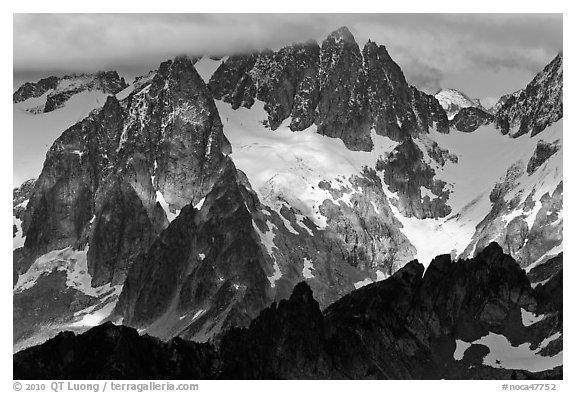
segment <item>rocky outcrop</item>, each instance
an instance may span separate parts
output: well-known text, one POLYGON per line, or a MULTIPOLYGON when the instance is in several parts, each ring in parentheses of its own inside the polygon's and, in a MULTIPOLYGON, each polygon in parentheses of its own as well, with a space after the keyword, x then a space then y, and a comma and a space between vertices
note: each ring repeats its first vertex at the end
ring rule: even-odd
POLYGON ((224 375, 229 378, 312 378, 395 379, 478 378, 482 375, 491 378, 510 378, 513 373, 520 378, 534 377, 530 373, 482 366, 482 357, 469 363, 456 361, 453 356, 456 339, 471 341, 490 332, 500 332, 516 342, 521 342, 532 335, 521 324, 519 317, 520 307, 535 311, 536 303, 532 289, 524 273, 498 245, 492 244, 474 260, 451 262, 449 256, 437 257, 423 275, 424 267, 416 262, 408 264, 387 280, 364 287, 344 297, 326 310, 322 318, 310 291, 302 285, 296 287, 290 299, 266 310, 252 323, 249 329, 234 330, 225 336, 222 345, 224 375), (525 332, 524 338, 511 332, 525 332))
POLYGON ((149 85, 127 98, 127 118, 117 147, 120 164, 130 168, 132 181, 138 183, 143 187, 144 180, 138 177, 154 177, 153 185, 156 190, 160 191, 171 210, 179 210, 191 202, 197 203, 213 187, 215 174, 221 166, 225 155, 230 153, 230 146, 222 132, 222 123, 212 98, 206 86, 187 57, 178 57, 173 61, 163 62, 149 85))
POLYGON ((133 264, 129 272, 115 312, 127 325, 146 329, 149 333, 166 339, 177 335, 198 340, 205 341, 231 326, 246 325, 269 301, 267 290, 269 283, 266 277, 270 268, 267 264, 254 228, 250 209, 254 209, 254 198, 237 177, 236 170, 229 158, 220 173, 218 181, 201 206, 200 211, 189 205, 183 208, 179 215, 151 246, 147 253, 142 253, 133 264))
POLYGON ((271 129, 275 130, 287 117, 292 116, 290 128, 295 131, 300 131, 310 126, 314 121, 314 113, 318 100, 317 74, 320 48, 316 42, 311 41, 304 43, 291 45, 274 52, 268 50, 257 54, 232 56, 217 69, 209 82, 209 86, 215 98, 220 99, 231 104, 234 109, 244 106, 250 108, 257 99, 266 103, 265 109, 268 113, 268 123, 271 129))
POLYGON ((495 124, 503 134, 509 134, 514 138, 528 133, 532 136, 537 135, 550 125, 563 117, 563 54, 559 53, 520 93, 516 93, 510 96, 495 114, 495 124))
POLYGON ((25 82, 13 95, 13 102, 16 103, 24 101, 30 98, 34 98, 39 97, 51 90, 54 90, 58 86, 59 78, 55 76, 49 76, 51 77, 44 78, 35 83, 25 82))
POLYGON ((35 184, 34 189, 27 206, 23 221, 23 231, 26 235, 25 247, 31 250, 36 250, 40 253, 74 244, 80 240, 85 226, 90 220, 93 214, 93 200, 99 179, 96 175, 98 158, 89 152, 88 142, 83 131, 88 123, 96 124, 96 119, 88 119, 65 131, 55 142, 47 154, 43 170, 35 184))
MULTIPOLYGON (((24 248, 14 251, 14 283, 30 269, 35 270, 35 261, 48 253, 80 253, 87 259, 86 274, 91 288, 121 288, 131 264, 141 253, 145 253, 160 233, 185 205, 198 203, 212 188, 231 149, 222 132, 222 126, 216 107, 206 86, 195 70, 190 58, 180 57, 164 63, 122 102, 110 95, 104 106, 64 132, 54 143, 47 155, 43 170, 35 184, 22 218, 24 248)), ((47 305, 44 315, 61 320, 61 326, 75 322, 80 318, 74 311, 63 312, 59 306, 67 302, 47 305)), ((111 303, 115 298, 87 291, 90 300, 111 303)), ((71 270, 78 259, 61 262, 71 270)), ((75 283, 68 278, 63 286, 75 283)), ((26 286, 20 287, 23 291, 20 297, 26 294, 26 286)), ((57 266, 56 259, 46 266, 57 266)), ((18 330, 14 336, 23 337, 18 330)), ((56 273, 47 271, 48 276, 56 273)))
MULTIPOLYGON (((507 364, 485 363, 484 359, 494 348, 479 344, 470 345, 461 358, 456 357, 457 340, 470 344, 489 334, 502 334, 513 346, 528 342, 535 348, 542 346, 541 352, 530 356, 545 358, 555 355, 546 351, 552 344, 543 343, 558 332, 557 305, 546 296, 552 292, 532 288, 523 270, 494 242, 473 259, 452 262, 448 254, 435 258, 427 270, 416 261, 409 263, 388 279, 359 289, 344 297, 322 313, 309 286, 304 283, 296 285, 290 297, 265 309, 245 328, 234 328, 225 334, 218 349, 204 345, 173 340, 167 343, 160 343, 146 336, 139 337, 133 329, 105 324, 77 337, 67 332, 41 345, 14 355, 14 378, 74 378, 81 379, 108 376, 117 379, 161 378, 246 379, 562 379, 562 366, 533 372, 510 368, 507 364), (533 313, 546 311, 545 318, 526 326, 522 323, 521 311, 533 313), (140 371, 144 368, 151 370, 145 375, 140 371), (116 372, 110 376, 111 364, 116 372)), ((555 281, 548 287, 561 289, 555 281)))
POLYGON ((291 118, 290 129, 298 132, 316 123, 318 133, 341 139, 350 150, 370 151, 374 145, 369 132, 373 128, 377 134, 387 136, 397 141, 429 131, 434 128, 441 132, 448 132, 448 121, 442 108, 436 99, 408 85, 400 68, 390 57, 385 48, 369 41, 361 52, 352 34, 345 26, 328 35, 320 47, 314 42, 292 45, 275 52, 267 50, 259 53, 232 56, 219 67, 210 80, 209 86, 215 97, 231 104, 234 109, 242 106, 251 108, 256 99, 264 102, 270 128, 274 130, 287 118, 291 118))
POLYGON ((563 266, 563 253, 559 253, 557 256, 553 257, 529 270, 527 274, 528 277, 531 282, 537 284, 544 282, 556 275, 562 270, 563 266))
MULTIPOLYGON (((230 357, 239 368, 226 368, 225 373, 273 378, 314 376, 303 369, 309 367, 325 377, 352 377, 413 378, 427 372, 423 366, 410 372, 402 364, 380 371, 379 360, 365 368, 357 354, 351 353, 349 364, 333 351, 341 340, 362 344, 354 335, 342 337, 325 326, 322 311, 357 288, 383 280, 411 261, 419 251, 410 243, 412 225, 402 228, 402 217, 443 218, 452 213, 448 198, 452 186, 437 177, 443 171, 448 180, 457 157, 434 141, 449 138, 430 131, 448 132, 448 118, 437 99, 410 86, 384 47, 369 42, 361 52, 349 30, 342 28, 331 34, 320 46, 314 42, 293 45, 280 50, 233 56, 224 61, 206 85, 193 67, 195 60, 183 56, 161 64, 158 69, 136 80, 133 88, 106 100, 106 105, 66 131, 54 144, 22 215, 25 246, 14 252, 15 313, 15 338, 30 337, 38 326, 57 320, 50 328, 79 327, 105 317, 167 340, 176 336, 199 341, 224 342, 229 328, 248 327, 261 311, 272 304, 255 335, 236 329, 233 341, 244 340, 254 347, 229 347, 230 357), (315 160, 337 151, 342 154, 343 175, 325 175, 309 164, 316 162, 290 147, 279 155, 293 155, 297 164, 270 178, 254 193, 246 176, 235 168, 213 96, 238 108, 259 106, 261 100, 269 118, 253 120, 269 138, 282 124, 297 132, 315 125, 319 133, 341 139, 348 148, 342 152, 342 143, 307 133, 301 137, 326 141, 327 151, 312 152, 315 160), (284 326, 309 332, 310 340, 299 344, 300 335, 266 337, 266 326, 284 326), (279 347, 299 369, 257 346, 257 335, 273 347, 278 340, 287 340, 279 347), (51 296, 58 299, 35 314, 34 296, 51 296), (310 321, 277 319, 276 310, 286 315, 301 309, 310 321), (327 371, 321 363, 340 365, 337 371, 327 371), (306 286, 296 286, 303 280, 313 290, 315 302, 306 286), (240 352, 254 349, 253 360, 240 352), (62 296, 46 290, 51 284, 62 296), (303 190, 296 198, 294 189, 303 190)), ((519 163, 491 193, 492 212, 479 226, 466 255, 475 255, 496 239, 524 266, 544 256, 562 241, 562 186, 520 201, 514 190, 525 180, 525 163, 519 163)), ((420 331, 417 342, 400 337, 398 349, 376 337, 372 343, 398 361, 417 352, 416 363, 430 364, 433 378, 443 375, 455 338, 450 320, 442 314, 442 329, 435 324, 437 314, 417 315, 409 329, 434 331, 434 337, 420 331)), ((466 332, 472 345, 464 362, 478 366, 487 349, 475 343, 477 332, 487 333, 486 321, 466 315, 483 327, 466 332)), ((547 145, 535 154, 532 179, 542 176, 543 160, 557 158, 547 145)), ((468 131, 483 121, 471 107, 460 111, 458 123, 468 131)), ((408 285, 418 286, 422 275, 419 265, 411 263, 414 278, 408 285)), ((490 325, 490 331, 508 333, 517 327, 499 320, 508 331, 490 325)), ((551 318, 539 338, 558 327, 551 318)), ((394 288, 419 304, 422 297, 394 288)), ((503 311, 517 322, 517 307, 503 311)), ((471 375, 494 370, 476 367, 471 375)), ((392 316, 385 324, 402 324, 392 316)), ((453 315, 456 309, 433 311, 453 315)), ((381 323, 371 314, 368 323, 381 323)), ((480 277, 487 272, 467 271, 480 277)), ((383 302, 379 307, 397 310, 383 302)), ((442 280, 434 284, 450 286, 442 280)))
MULTIPOLYGON (((412 138, 408 139, 396 147, 387 159, 378 161, 376 169, 383 172, 383 179, 392 193, 398 193, 398 197, 391 200, 405 217, 429 218, 446 217, 451 211, 451 207, 447 204, 449 192, 444 181, 438 179, 434 179, 435 171, 424 159, 424 153, 412 138)), ((436 154, 435 156, 444 161, 442 154, 436 154)))
POLYGON ((472 132, 478 129, 479 127, 487 125, 493 122, 494 118, 492 115, 481 109, 474 107, 467 107, 469 108, 464 108, 459 111, 450 122, 451 126, 462 132, 472 132))
POLYGON ((178 58, 173 62, 165 62, 146 89, 129 96, 122 105, 112 96, 108 98, 104 107, 69 129, 54 143, 47 156, 42 173, 36 183, 27 209, 23 227, 27 237, 26 247, 52 249, 77 242, 85 226, 95 213, 95 197, 101 186, 115 182, 118 176, 131 185, 146 209, 151 221, 157 224, 155 190, 159 190, 171 209, 176 210, 191 202, 198 202, 213 185, 212 176, 218 171, 229 146, 224 136, 217 111, 207 89, 187 58, 178 58))
POLYGON ((72 96, 85 91, 100 91, 106 94, 115 94, 123 90, 128 86, 122 77, 120 77, 116 71, 108 71, 92 74, 70 75, 62 77, 56 77, 54 76, 42 79, 36 83, 26 83, 19 88, 13 95, 13 102, 16 103, 24 101, 30 98, 36 98, 48 93, 44 105, 39 108, 32 108, 31 112, 51 112, 63 106, 72 96))
POLYGON ((563 183, 561 179, 556 178, 558 173, 554 165, 537 175, 533 172, 528 173, 524 162, 520 161, 510 167, 501 182, 497 183, 490 194, 491 210, 476 227, 476 231, 470 243, 461 255, 472 255, 475 251, 484 248, 490 241, 496 241, 524 267, 533 263, 546 256, 549 251, 562 245, 563 231, 563 183), (545 189, 537 183, 533 184, 528 181, 532 176, 538 176, 549 179, 545 189))
POLYGON ((363 59, 359 48, 353 36, 347 28, 343 27, 331 33, 324 41, 320 52, 319 87, 319 98, 316 122, 320 134, 342 139, 345 145, 352 150, 359 150, 370 151, 373 146, 370 136, 370 126, 368 115, 366 88, 366 77, 362 65, 363 59))
POLYGON ((530 175, 534 173, 546 160, 561 149, 561 145, 557 142, 551 143, 545 142, 547 141, 540 140, 537 145, 533 155, 530 159, 527 165, 527 173, 530 175))
POLYGON ((35 185, 36 179, 29 179, 21 184, 20 186, 13 189, 13 216, 17 218, 21 218, 22 214, 25 210, 28 201, 31 195, 35 185))
POLYGON ((488 111, 490 114, 495 115, 506 102, 509 98, 514 97, 515 97, 516 100, 522 91, 523 90, 519 90, 512 93, 508 94, 507 94, 499 98, 498 100, 488 111))
POLYGON ((133 188, 119 176, 113 175, 107 178, 105 183, 98 190, 95 197, 94 216, 92 220, 92 227, 88 240, 89 248, 87 256, 88 260, 88 272, 92 278, 91 285, 96 288, 107 283, 114 285, 123 285, 129 267, 139 254, 148 248, 156 236, 155 228, 145 208, 133 188))
POLYGON ((409 136, 415 136, 422 133, 426 133, 435 126, 439 132, 448 132, 448 123, 443 110, 436 99, 409 86, 400 67, 391 59, 385 47, 370 41, 363 48, 364 65, 367 81, 367 92, 372 126, 377 134, 387 136, 396 141, 403 141, 409 136))
POLYGON ((319 187, 328 190, 331 194, 333 199, 337 201, 347 193, 350 199, 350 204, 336 203, 326 199, 320 208, 327 218, 327 223, 331 231, 342 243, 341 248, 345 251, 342 256, 350 265, 362 271, 368 271, 375 269, 388 276, 397 270, 403 265, 413 259, 416 250, 398 229, 401 225, 392 212, 382 188, 382 183, 375 170, 365 169, 363 176, 355 176, 350 179, 353 189, 335 189, 329 184, 319 184, 319 187))

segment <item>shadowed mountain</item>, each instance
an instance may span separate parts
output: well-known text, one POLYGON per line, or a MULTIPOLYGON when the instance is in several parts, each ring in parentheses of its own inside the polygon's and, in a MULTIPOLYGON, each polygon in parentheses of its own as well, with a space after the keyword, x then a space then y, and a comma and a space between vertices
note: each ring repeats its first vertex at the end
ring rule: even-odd
MULTIPOLYGON (((175 339, 165 343, 147 336, 138 336, 135 330, 107 323, 80 335, 64 332, 42 345, 14 354, 14 379, 151 379, 285 379, 562 379, 562 304, 551 293, 562 290, 562 270, 557 271, 548 282, 533 289, 524 271, 494 242, 471 260, 451 261, 448 255, 438 256, 426 270, 416 261, 409 263, 388 279, 364 287, 345 296, 322 313, 309 286, 304 283, 297 284, 290 298, 266 308, 247 328, 233 328, 225 334, 219 348, 175 339), (536 362, 527 367, 531 372, 514 366, 515 348, 529 347, 536 362), (499 346, 488 338, 503 337, 511 352, 503 355, 499 346), (467 344, 467 350, 459 350, 463 343, 467 344)), ((518 363, 523 359, 519 352, 518 363)))

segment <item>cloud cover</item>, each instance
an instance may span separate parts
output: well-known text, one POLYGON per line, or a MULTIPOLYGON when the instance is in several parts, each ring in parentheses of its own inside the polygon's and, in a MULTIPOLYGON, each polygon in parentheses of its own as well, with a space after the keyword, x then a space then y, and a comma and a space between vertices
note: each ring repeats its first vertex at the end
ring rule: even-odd
POLYGON ((332 31, 343 25, 348 26, 361 46, 369 39, 387 47, 391 55, 402 67, 410 83, 431 93, 441 87, 459 88, 472 96, 491 99, 522 87, 562 49, 563 14, 14 14, 14 79, 19 80, 34 80, 45 75, 115 69, 130 78, 157 67, 160 62, 179 54, 200 55, 204 54, 217 55, 271 48, 276 49, 294 42, 314 39, 320 42, 332 31))

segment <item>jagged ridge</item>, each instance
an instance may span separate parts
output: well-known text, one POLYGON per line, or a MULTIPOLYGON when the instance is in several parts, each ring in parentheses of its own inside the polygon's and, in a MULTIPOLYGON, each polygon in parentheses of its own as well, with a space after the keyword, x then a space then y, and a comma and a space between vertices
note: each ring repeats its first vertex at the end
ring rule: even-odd
MULTIPOLYGON (((552 279, 533 290, 524 271, 494 243, 472 260, 451 262, 449 256, 438 256, 424 273, 423 266, 414 261, 404 267, 387 280, 367 286, 344 297, 322 313, 309 287, 305 283, 297 284, 290 298, 263 310, 247 329, 233 329, 226 333, 218 350, 206 345, 184 342, 178 339, 162 343, 147 336, 139 337, 133 329, 106 324, 78 336, 66 332, 42 345, 25 350, 14 356, 14 379, 87 379, 99 378, 132 379, 148 378, 197 379, 228 378, 239 379, 316 378, 393 379, 555 379, 562 378, 562 367, 534 373, 482 364, 482 358, 493 349, 476 343, 465 352, 461 360, 455 359, 456 340, 472 342, 489 333, 503 334, 511 343, 531 342, 536 346, 562 329, 562 305, 557 298, 551 303, 544 294, 562 290, 562 280, 552 279), (522 311, 545 313, 545 318, 525 326, 520 315, 522 311)), ((542 348, 543 357, 553 356, 562 350, 554 341, 542 348)), ((561 270, 553 277, 561 277, 561 270)))

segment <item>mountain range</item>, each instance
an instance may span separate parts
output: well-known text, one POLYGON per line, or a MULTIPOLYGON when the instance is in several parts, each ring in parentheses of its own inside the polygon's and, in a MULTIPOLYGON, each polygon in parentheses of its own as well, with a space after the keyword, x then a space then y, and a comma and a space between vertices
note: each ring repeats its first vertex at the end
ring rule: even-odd
POLYGON ((410 85, 384 46, 370 41, 361 49, 345 26, 331 33, 320 45, 313 40, 279 49, 217 58, 178 56, 128 85, 115 71, 44 79, 25 84, 14 93, 15 133, 41 120, 63 128, 47 152, 40 175, 14 189, 14 248, 13 269, 15 374, 27 378, 139 378, 148 367, 159 378, 512 378, 562 378, 562 53, 523 89, 505 97, 491 110, 452 88, 431 96, 410 85), (98 346, 119 355, 112 358, 92 353, 98 346), (59 357, 48 360, 54 346, 61 348, 59 357))

